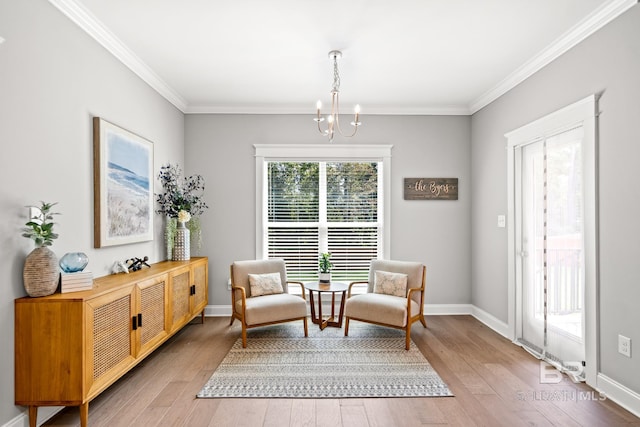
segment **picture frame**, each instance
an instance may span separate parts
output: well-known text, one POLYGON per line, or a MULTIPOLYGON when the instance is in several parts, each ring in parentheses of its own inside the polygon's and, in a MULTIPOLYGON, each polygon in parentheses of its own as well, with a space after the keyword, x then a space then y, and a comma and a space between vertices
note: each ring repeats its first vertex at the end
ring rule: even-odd
POLYGON ((153 240, 154 195, 153 186, 153 143, 148 140, 99 117, 93 117, 94 204, 94 248, 136 243, 153 240))

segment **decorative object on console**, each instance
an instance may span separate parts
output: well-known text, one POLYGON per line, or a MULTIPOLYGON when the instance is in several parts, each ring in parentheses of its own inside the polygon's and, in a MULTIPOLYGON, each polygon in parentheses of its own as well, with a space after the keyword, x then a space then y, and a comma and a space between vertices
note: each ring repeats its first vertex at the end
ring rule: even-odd
POLYGON ((81 252, 72 252, 64 255, 60 260, 59 265, 62 271, 60 281, 60 289, 61 293, 74 292, 92 289, 93 285, 93 276, 92 272, 85 269, 89 261, 87 255, 81 252))
POLYGON ((125 273, 129 273, 129 271, 127 265, 122 261, 115 261, 111 269, 112 274, 125 273))
POLYGON ((334 267, 330 260, 331 254, 330 252, 320 253, 319 264, 319 283, 330 283, 331 279, 331 269, 334 267))
POLYGON ((183 221, 189 232, 189 252, 191 252, 190 245, 193 244, 196 251, 201 247, 201 230, 199 217, 208 207, 203 198, 203 194, 205 186, 204 178, 200 175, 183 176, 181 168, 176 165, 167 164, 162 166, 158 177, 165 192, 156 194, 156 200, 159 206, 155 213, 165 215, 167 219, 165 230, 165 238, 167 250, 167 259, 176 259, 173 253, 177 234, 180 211, 184 211, 188 214, 190 219, 183 221))
POLYGON ((177 260, 182 261, 190 259, 190 230, 185 225, 191 218, 190 214, 185 210, 181 210, 178 215, 177 219, 178 223, 174 240, 174 247, 172 253, 172 260, 177 260))
POLYGON ((53 230, 54 223, 53 216, 60 214, 55 212, 51 212, 52 207, 58 203, 51 203, 41 202, 40 207, 30 206, 30 217, 23 230, 22 236, 33 240, 36 247, 26 258, 23 271, 23 278, 25 290, 29 296, 34 297, 46 296, 55 293, 59 282, 59 274, 58 261, 54 252, 49 249, 53 242, 58 236, 53 230))
POLYGON ((74 272, 66 273, 61 273, 60 287, 61 293, 75 292, 80 291, 89 290, 93 288, 93 276, 92 272, 87 270, 74 272))
POLYGON ((94 247, 98 248, 153 240, 153 143, 143 138, 98 117, 93 117, 94 157, 94 247))
POLYGON ((331 111, 327 118, 327 128, 323 130, 319 124, 325 120, 321 115, 322 102, 318 99, 316 106, 316 116, 313 120, 317 122, 318 129, 321 134, 328 136, 330 142, 334 141, 333 140, 336 129, 343 137, 353 137, 361 124, 359 120, 360 106, 356 104, 355 109, 354 121, 350 123, 354 128, 353 133, 349 135, 343 133, 340 126, 339 117, 340 106, 339 105, 339 98, 340 78, 338 70, 337 60, 342 57, 342 52, 338 50, 333 50, 329 52, 329 58, 333 60, 333 84, 331 92, 331 111))
POLYGON ((71 252, 65 254, 60 260, 59 265, 61 269, 64 273, 69 273, 80 272, 84 270, 88 263, 88 258, 86 254, 81 252, 71 252))
POLYGON ((146 262, 149 260, 148 256, 144 256, 146 257, 140 258, 135 257, 127 260, 126 263, 130 265, 128 265, 128 270, 135 271, 141 270, 143 266, 149 267, 150 269, 150 265, 146 262))

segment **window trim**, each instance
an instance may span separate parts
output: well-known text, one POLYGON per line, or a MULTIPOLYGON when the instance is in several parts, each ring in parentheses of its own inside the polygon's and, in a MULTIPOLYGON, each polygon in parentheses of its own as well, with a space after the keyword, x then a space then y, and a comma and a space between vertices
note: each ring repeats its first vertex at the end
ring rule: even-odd
POLYGON ((265 196, 267 188, 267 172, 266 163, 270 161, 369 161, 382 162, 382 197, 379 197, 379 203, 383 203, 383 223, 382 249, 385 257, 390 259, 390 205, 391 173, 391 150, 394 145, 347 145, 333 144, 329 145, 323 144, 254 144, 255 155, 256 189, 255 193, 256 199, 256 245, 255 249, 256 259, 265 259, 264 246, 267 230, 266 218, 267 202, 265 196))

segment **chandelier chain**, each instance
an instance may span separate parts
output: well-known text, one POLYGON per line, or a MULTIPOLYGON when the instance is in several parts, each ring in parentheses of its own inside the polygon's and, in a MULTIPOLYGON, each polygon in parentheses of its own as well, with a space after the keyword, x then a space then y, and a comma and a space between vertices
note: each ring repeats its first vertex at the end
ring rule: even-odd
POLYGON ((337 56, 333 56, 334 62, 334 68, 333 87, 333 91, 335 92, 339 92, 340 82, 340 78, 338 68, 337 60, 337 56))

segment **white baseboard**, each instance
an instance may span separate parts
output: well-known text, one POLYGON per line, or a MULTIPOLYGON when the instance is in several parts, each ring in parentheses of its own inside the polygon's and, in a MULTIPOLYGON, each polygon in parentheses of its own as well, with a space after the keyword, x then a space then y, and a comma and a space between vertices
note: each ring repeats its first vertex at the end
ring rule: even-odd
POLYGON ((487 312, 475 306, 471 306, 473 307, 471 315, 484 324, 496 332, 509 340, 513 340, 513 336, 510 332, 508 324, 503 322, 487 312))
POLYGON ((430 315, 470 315, 472 316, 499 334, 509 339, 513 339, 509 335, 509 330, 508 325, 485 311, 471 304, 425 304, 425 314, 430 315))
POLYGON ((635 415, 635 416, 640 417, 640 395, 632 390, 621 384, 601 373, 597 374, 597 390, 605 394, 605 396, 635 415))
MULTIPOLYGON (((36 425, 39 426, 51 418, 65 407, 54 406, 56 407, 38 407, 38 412, 37 421, 36 425)), ((29 427, 29 423, 28 410, 27 410, 15 417, 4 425, 3 427, 29 427)))
POLYGON ((205 308, 205 317, 227 317, 231 316, 232 311, 231 310, 231 305, 207 305, 205 308))

